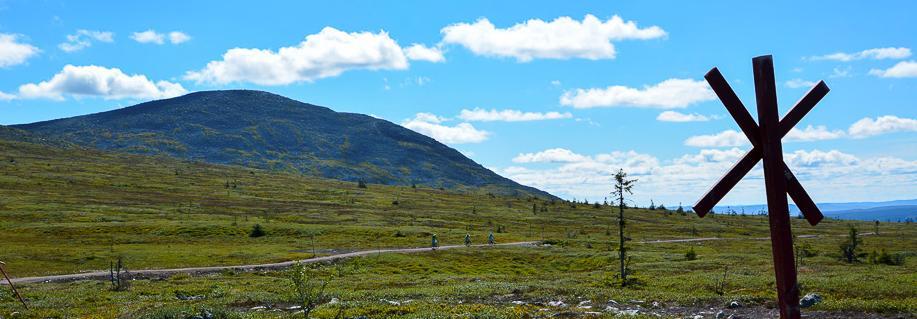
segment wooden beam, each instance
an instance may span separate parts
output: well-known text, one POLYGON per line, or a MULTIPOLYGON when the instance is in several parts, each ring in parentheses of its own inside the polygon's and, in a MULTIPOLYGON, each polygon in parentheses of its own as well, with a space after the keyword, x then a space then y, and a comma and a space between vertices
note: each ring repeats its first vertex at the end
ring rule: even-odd
POLYGON ((793 250, 793 240, 791 232, 787 198, 787 185, 784 170, 782 147, 780 135, 775 80, 772 56, 758 56, 753 59, 753 70, 758 114, 758 118, 764 170, 766 194, 776 281, 780 319, 800 319, 799 298, 793 250))

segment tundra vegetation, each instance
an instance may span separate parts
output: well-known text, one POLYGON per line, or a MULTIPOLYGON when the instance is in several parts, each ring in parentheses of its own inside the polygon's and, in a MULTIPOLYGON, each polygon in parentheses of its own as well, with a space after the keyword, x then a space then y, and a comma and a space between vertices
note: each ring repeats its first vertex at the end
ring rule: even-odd
MULTIPOLYGON (((657 200, 652 210, 626 207, 629 269, 633 283, 623 288, 615 278, 619 271, 617 226, 618 205, 580 205, 560 199, 502 196, 475 189, 440 189, 438 185, 368 185, 302 176, 299 172, 269 171, 73 148, 61 148, 0 140, 0 158, 15 158, 0 162, 0 259, 14 278, 113 269, 115 279, 131 281, 116 289, 108 279, 16 285, 30 307, 24 310, 7 286, 0 287, 0 317, 71 318, 271 318, 302 317, 305 305, 313 318, 396 317, 420 318, 457 317, 521 318, 594 311, 610 318, 616 314, 602 310, 613 299, 622 308, 643 304, 641 314, 648 313, 654 300, 667 307, 722 307, 736 300, 744 307, 773 307, 774 292, 767 217, 761 216, 674 214, 657 200), (386 253, 280 270, 184 274, 152 278, 118 276, 112 260, 135 272, 142 269, 251 264, 294 260, 353 251, 429 246, 432 234, 437 234, 441 245, 463 245, 465 233, 481 244, 492 231, 498 243, 544 241, 540 246, 467 247, 410 254, 386 253), (721 237, 717 240, 686 242, 654 242, 660 240, 702 237, 721 237), (336 275, 337 266, 348 269, 345 275, 336 275), (590 300, 592 309, 575 307, 590 300), (257 228, 263 236, 251 236, 257 228)), ((800 283, 803 294, 817 292, 824 300, 806 310, 908 315, 917 312, 917 229, 913 223, 882 223, 881 234, 857 233, 852 241, 850 229, 874 229, 874 222, 825 220, 815 228, 796 218, 791 221, 800 255, 800 283), (861 262, 849 262, 848 250, 861 262), (875 250, 874 257, 860 255, 875 250)))

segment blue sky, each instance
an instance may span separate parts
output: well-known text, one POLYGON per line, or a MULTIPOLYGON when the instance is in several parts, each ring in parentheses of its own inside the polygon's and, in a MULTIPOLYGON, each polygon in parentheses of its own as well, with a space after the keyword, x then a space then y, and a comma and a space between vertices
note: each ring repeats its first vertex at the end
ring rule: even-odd
MULTIPOLYGON (((755 115, 751 57, 773 54, 782 113, 819 80, 824 80, 832 90, 785 140, 786 159, 817 202, 834 202, 917 198, 917 73, 915 3, 902 1, 869 4, 776 2, 763 7, 725 1, 680 3, 647 1, 553 3, 524 1, 434 2, 380 1, 320 3, 204 2, 0 1, 0 124, 16 124, 98 112, 192 91, 241 88, 265 90, 337 110, 369 114, 398 123, 444 142, 504 176, 570 198, 597 200, 609 193, 611 172, 622 167, 640 179, 634 199, 639 203, 692 204, 749 147, 728 114, 703 81, 703 74, 716 65, 755 115)), ((729 204, 764 203, 759 168, 723 201, 729 204)))

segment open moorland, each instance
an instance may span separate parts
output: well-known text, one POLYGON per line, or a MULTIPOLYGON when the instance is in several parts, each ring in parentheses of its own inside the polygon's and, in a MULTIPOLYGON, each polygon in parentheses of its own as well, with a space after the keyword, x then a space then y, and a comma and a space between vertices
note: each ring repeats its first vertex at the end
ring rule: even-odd
MULTIPOLYGON (((492 195, 485 189, 438 189, 423 185, 405 186, 366 185, 305 176, 294 172, 277 172, 72 148, 61 148, 0 140, 0 258, 13 278, 105 271, 120 258, 127 270, 272 263, 367 250, 428 247, 434 233, 442 245, 462 245, 466 232, 475 244, 483 244, 492 230, 498 243, 537 241, 536 245, 473 247, 410 253, 386 252, 309 265, 306 269, 315 278, 330 279, 325 298, 311 315, 315 317, 500 318, 614 316, 626 313, 650 317, 713 317, 721 310, 747 317, 773 316, 774 285, 767 220, 765 216, 717 215, 700 218, 688 211, 625 209, 632 284, 622 289, 617 278, 617 208, 613 206, 492 195), (257 224, 264 236, 251 237, 257 224), (741 307, 725 308, 733 300, 741 307), (667 241, 676 239, 704 239, 693 241, 667 241)), ((107 279, 17 284, 30 309, 25 310, 7 286, 0 287, 0 317, 171 318, 272 318, 296 316, 295 295, 287 268, 142 276, 115 290, 107 279)), ((917 307, 917 230, 913 224, 826 220, 816 227, 794 218, 800 277, 802 294, 817 292, 824 300, 805 311, 827 318, 860 317, 914 317, 917 307), (842 262, 840 248, 851 226, 859 229, 863 241, 859 251, 865 254, 884 251, 904 257, 903 265, 871 264, 866 255, 857 263, 842 262)))

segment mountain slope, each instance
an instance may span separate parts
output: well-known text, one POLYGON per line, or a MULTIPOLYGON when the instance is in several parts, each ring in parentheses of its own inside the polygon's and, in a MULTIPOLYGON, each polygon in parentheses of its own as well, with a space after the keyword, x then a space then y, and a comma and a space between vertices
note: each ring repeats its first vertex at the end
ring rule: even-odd
POLYGON ((519 184, 496 174, 464 156, 459 152, 430 138, 387 121, 360 114, 336 112, 327 108, 304 103, 266 92, 246 90, 198 92, 175 98, 148 102, 108 112, 14 126, 39 136, 58 139, 95 148, 141 154, 165 154, 176 157, 213 163, 242 165, 276 170, 299 171, 306 174, 351 181, 363 180, 372 183, 410 185, 414 183, 427 186, 455 188, 469 187, 482 188, 494 193, 524 195, 551 196, 545 192, 519 184))

